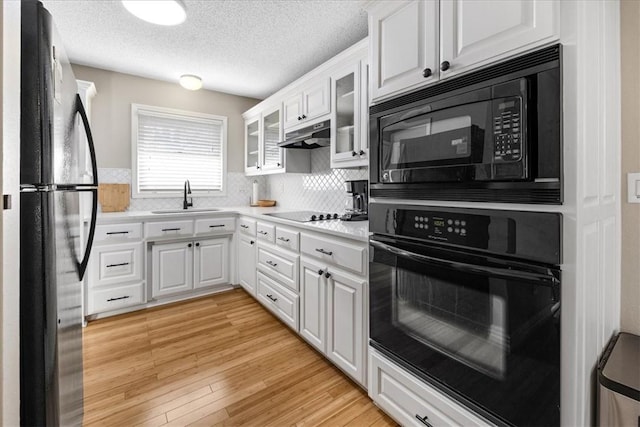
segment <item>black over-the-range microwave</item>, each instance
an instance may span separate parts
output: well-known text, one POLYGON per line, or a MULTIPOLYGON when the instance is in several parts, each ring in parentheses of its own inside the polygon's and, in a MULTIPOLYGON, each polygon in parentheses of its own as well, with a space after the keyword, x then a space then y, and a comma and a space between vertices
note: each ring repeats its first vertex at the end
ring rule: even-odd
POLYGON ((375 197, 409 199, 561 204, 563 200, 562 184, 561 99, 561 45, 555 45, 404 95, 370 107, 370 196, 375 197))

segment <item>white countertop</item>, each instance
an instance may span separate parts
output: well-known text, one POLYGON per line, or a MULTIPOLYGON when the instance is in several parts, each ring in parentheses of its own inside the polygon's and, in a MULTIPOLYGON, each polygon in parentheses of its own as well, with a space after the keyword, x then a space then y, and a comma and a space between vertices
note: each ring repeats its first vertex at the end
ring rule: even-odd
POLYGON ((265 208, 245 206, 241 207, 230 207, 210 208, 217 210, 207 212, 194 210, 190 210, 185 213, 169 213, 155 214, 149 211, 131 211, 112 213, 98 213, 98 222, 102 223, 119 222, 130 220, 143 221, 206 217, 236 214, 248 216, 273 222, 317 232, 329 234, 364 242, 368 242, 368 221, 352 221, 330 220, 307 222, 300 222, 264 215, 270 213, 299 211, 304 209, 290 209, 279 207, 269 207, 265 208))

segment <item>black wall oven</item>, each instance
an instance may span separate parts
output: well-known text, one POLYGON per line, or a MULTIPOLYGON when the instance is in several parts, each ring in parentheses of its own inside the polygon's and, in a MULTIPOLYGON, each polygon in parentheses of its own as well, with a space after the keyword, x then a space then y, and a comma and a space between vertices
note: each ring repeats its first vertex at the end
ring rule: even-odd
POLYGON ((371 197, 389 197, 406 199, 481 201, 562 204, 561 103, 560 47, 557 45, 463 76, 381 103, 370 108, 370 181, 371 197))
POLYGON ((552 213, 433 207, 376 203, 370 204, 370 331, 370 344, 402 366, 498 425, 531 426, 558 426, 560 421, 560 312, 561 214, 552 213))

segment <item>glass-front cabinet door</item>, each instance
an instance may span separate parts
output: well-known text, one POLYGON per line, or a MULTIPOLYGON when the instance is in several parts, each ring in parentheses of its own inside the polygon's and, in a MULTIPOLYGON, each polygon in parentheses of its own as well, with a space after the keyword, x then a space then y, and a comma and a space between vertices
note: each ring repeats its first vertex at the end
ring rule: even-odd
POLYGON ((283 149, 278 147, 278 143, 282 141, 282 116, 280 106, 264 111, 262 115, 262 147, 263 153, 261 163, 263 171, 278 169, 283 168, 283 149))
POLYGON ((260 172, 260 116, 245 121, 245 173, 250 174, 255 174, 260 172))
POLYGON ((366 154, 361 147, 361 138, 368 135, 362 135, 361 118, 361 78, 360 61, 356 61, 349 66, 334 74, 332 81, 332 109, 335 119, 335 126, 332 126, 331 167, 339 167, 358 166, 362 163, 366 164, 366 154))

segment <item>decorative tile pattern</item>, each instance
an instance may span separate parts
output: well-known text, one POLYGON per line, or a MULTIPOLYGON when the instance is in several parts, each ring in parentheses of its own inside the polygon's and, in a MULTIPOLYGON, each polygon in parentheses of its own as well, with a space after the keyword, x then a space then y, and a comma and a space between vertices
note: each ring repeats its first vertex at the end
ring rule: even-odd
POLYGON ((330 147, 314 149, 311 154, 311 174, 283 174, 267 176, 268 198, 277 200, 279 206, 293 209, 310 210, 317 210, 341 213, 345 210, 346 193, 344 189, 344 181, 368 179, 368 168, 352 169, 330 169, 330 147))
MULTIPOLYGON (((199 197, 193 198, 194 207, 248 206, 252 191, 252 184, 254 180, 259 182, 259 196, 263 199, 276 199, 278 206, 292 209, 313 210, 335 213, 344 213, 347 195, 343 185, 346 180, 357 180, 368 179, 368 168, 352 169, 330 169, 330 147, 313 149, 311 156, 311 174, 281 174, 253 177, 246 177, 243 173, 233 172, 227 174, 227 197, 199 197)), ((181 209, 183 200, 180 196, 169 198, 132 198, 129 208, 130 211, 145 211, 167 209, 181 209)), ((131 183, 131 169, 98 168, 99 183, 131 183)))
MULTIPOLYGON (((194 208, 213 207, 240 206, 248 206, 251 195, 252 184, 254 180, 258 181, 260 190, 260 197, 264 198, 267 193, 266 179, 263 177, 246 177, 243 173, 231 172, 227 174, 227 193, 226 197, 193 197, 194 208)), ((183 201, 182 197, 169 197, 167 198, 132 198, 128 210, 133 211, 143 211, 167 209, 181 209, 183 201)), ((98 168, 99 183, 124 183, 131 184, 131 169, 104 168, 98 168)))

